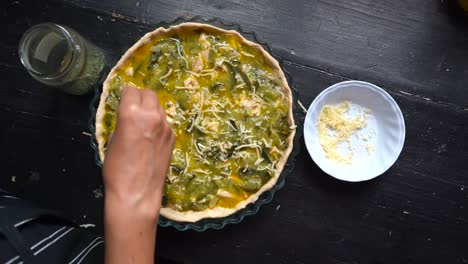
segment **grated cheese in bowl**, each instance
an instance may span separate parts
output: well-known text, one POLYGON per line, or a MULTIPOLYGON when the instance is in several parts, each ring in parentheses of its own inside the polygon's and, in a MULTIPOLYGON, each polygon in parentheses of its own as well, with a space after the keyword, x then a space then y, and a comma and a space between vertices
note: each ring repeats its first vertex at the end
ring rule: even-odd
POLYGON ((313 161, 327 174, 337 179, 352 182, 357 182, 369 180, 381 175, 393 165, 402 151, 405 137, 405 124, 400 108, 392 97, 384 90, 377 86, 367 82, 353 80, 337 83, 323 90, 313 101, 307 111, 304 124, 304 139, 306 147, 313 161))
MULTIPOLYGON (((352 143, 351 138, 353 135, 359 138, 357 133, 362 129, 367 126, 367 114, 370 113, 370 109, 365 109, 352 116, 350 112, 351 106, 352 105, 350 101, 345 101, 337 105, 324 105, 321 111, 316 125, 317 127, 320 144, 325 153, 325 157, 334 161, 339 164, 351 164, 354 156, 354 147, 352 143), (347 153, 341 152, 339 146, 344 143, 347 147, 347 153)), ((374 147, 368 143, 367 148, 369 154, 373 151, 374 147)), ((364 141, 367 141, 367 136, 363 137, 359 137, 364 141)))

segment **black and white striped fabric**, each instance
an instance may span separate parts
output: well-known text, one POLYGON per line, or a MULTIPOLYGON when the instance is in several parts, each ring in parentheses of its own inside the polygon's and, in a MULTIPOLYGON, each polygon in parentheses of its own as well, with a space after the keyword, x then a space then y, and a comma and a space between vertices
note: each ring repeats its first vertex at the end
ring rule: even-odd
POLYGON ((102 237, 94 235, 90 231, 79 227, 56 212, 40 209, 25 201, 9 195, 0 190, 0 263, 10 264, 49 263, 67 263, 71 264, 92 263, 103 263, 104 255, 104 241, 102 237))

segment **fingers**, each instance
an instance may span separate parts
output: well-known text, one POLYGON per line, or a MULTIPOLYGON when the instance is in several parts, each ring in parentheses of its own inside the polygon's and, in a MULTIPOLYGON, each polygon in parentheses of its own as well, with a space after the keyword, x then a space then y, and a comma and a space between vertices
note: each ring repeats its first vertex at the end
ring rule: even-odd
POLYGON ((130 107, 130 105, 135 104, 140 106, 144 109, 149 110, 158 110, 159 101, 156 93, 149 89, 139 89, 133 86, 128 85, 123 88, 122 92, 122 96, 121 103, 122 107, 130 107))
POLYGON ((167 122, 166 117, 166 113, 163 107, 158 103, 158 105, 156 107, 157 112, 159 113, 161 117, 164 121, 165 122, 167 122))
POLYGON ((111 132, 108 137, 107 144, 108 146, 111 145, 114 133, 115 132, 111 132))
POLYGON ((121 100, 119 108, 119 111, 121 108, 126 109, 132 108, 132 104, 133 105, 139 106, 141 103, 141 94, 138 88, 128 85, 123 87, 122 92, 121 100))
POLYGON ((144 90, 140 90, 141 96, 141 104, 144 109, 151 110, 156 110, 158 109, 159 101, 156 93, 153 91, 149 89, 142 89, 144 90))
POLYGON ((119 121, 117 125, 117 129, 122 123, 124 127, 129 127, 131 123, 138 124, 138 123, 144 126, 148 129, 145 134, 145 138, 153 138, 154 134, 160 134, 160 136, 164 136, 163 139, 167 141, 170 137, 168 135, 173 134, 169 124, 166 118, 166 113, 163 107, 159 103, 158 95, 153 91, 149 89, 139 89, 132 86, 125 86, 122 91, 121 103, 119 109, 119 121), (125 120, 133 120, 132 122, 125 120), (146 118, 146 121, 142 121, 146 118))

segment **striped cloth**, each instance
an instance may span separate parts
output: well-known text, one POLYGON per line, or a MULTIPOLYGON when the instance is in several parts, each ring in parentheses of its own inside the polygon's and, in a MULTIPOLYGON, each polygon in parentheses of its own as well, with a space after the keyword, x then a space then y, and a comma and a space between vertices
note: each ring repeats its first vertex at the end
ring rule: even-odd
POLYGON ((102 237, 93 234, 88 230, 79 227, 59 214, 50 210, 39 209, 30 203, 13 196, 11 196, 0 190, 0 263, 10 264, 49 263, 67 263, 71 264, 90 263, 103 263, 104 257, 104 241, 102 237))

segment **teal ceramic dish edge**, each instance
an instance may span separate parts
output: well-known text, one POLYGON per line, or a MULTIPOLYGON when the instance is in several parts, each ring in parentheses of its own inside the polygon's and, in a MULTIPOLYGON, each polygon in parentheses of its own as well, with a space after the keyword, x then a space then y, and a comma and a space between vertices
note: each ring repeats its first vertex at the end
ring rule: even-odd
MULTIPOLYGON (((275 193, 285 185, 285 178, 293 172, 295 160, 300 151, 300 145, 299 140, 302 135, 302 126, 304 115, 300 107, 297 102, 298 94, 296 90, 290 73, 285 70, 283 60, 274 54, 270 46, 266 43, 259 40, 256 33, 243 30, 242 27, 236 24, 226 22, 218 18, 207 19, 200 16, 196 16, 192 18, 179 17, 171 22, 163 21, 154 26, 155 28, 162 27, 168 27, 186 22, 196 22, 209 24, 229 30, 232 29, 238 31, 246 38, 261 45, 264 49, 278 61, 287 79, 292 92, 293 100, 293 114, 296 125, 296 134, 294 138, 292 151, 284 168, 276 184, 269 190, 263 193, 255 202, 248 205, 243 209, 229 216, 221 218, 207 218, 193 223, 185 222, 177 222, 160 216, 158 224, 162 227, 172 227, 180 231, 194 230, 198 232, 202 232, 211 229, 219 230, 229 224, 239 224, 246 216, 255 215, 260 209, 260 207, 271 202, 275 193)), ((89 105, 90 115, 88 126, 91 133, 90 144, 94 152, 94 159, 97 166, 102 167, 102 163, 99 156, 98 146, 95 136, 95 121, 96 111, 99 104, 102 87, 102 81, 101 85, 95 88, 94 95, 89 105)))

